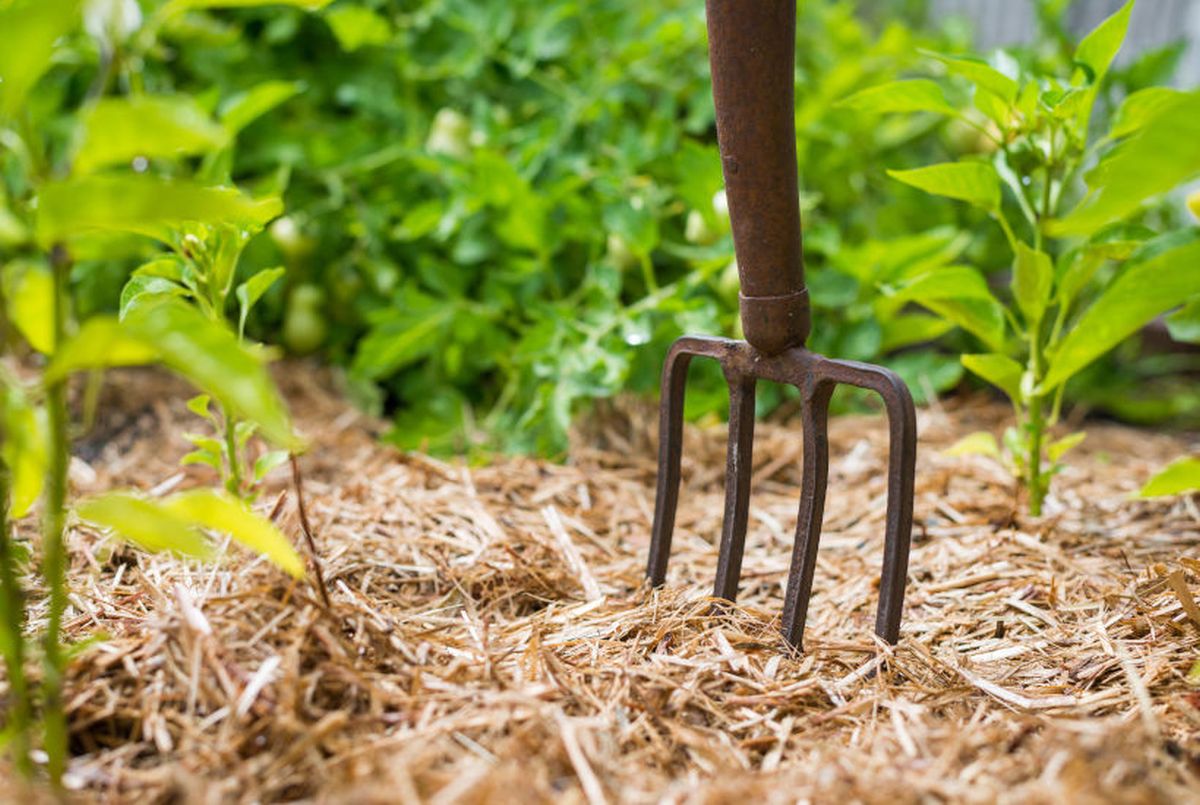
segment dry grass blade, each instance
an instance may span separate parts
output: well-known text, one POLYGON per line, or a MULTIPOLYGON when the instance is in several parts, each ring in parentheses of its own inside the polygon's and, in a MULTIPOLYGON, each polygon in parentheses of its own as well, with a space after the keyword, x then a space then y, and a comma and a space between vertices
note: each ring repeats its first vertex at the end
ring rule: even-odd
MULTIPOLYGON (((1195 801, 1200 763, 1200 695, 1186 679, 1200 646, 1190 590, 1200 579, 1200 528, 1188 503, 1128 498, 1153 467, 1195 445, 1186 440, 1097 424, 1074 464, 1059 476, 1047 518, 1030 521, 1016 509, 1008 477, 987 458, 948 458, 939 451, 966 433, 1003 424, 1003 408, 953 400, 920 415, 921 447, 910 580, 901 643, 885 651, 871 636, 882 543, 886 431, 876 417, 844 418, 833 423, 830 492, 804 655, 789 651, 778 633, 802 459, 795 427, 767 423, 757 429, 754 495, 738 606, 710 605, 723 493, 724 431, 688 429, 681 503, 667 587, 648 591, 642 582, 654 496, 653 408, 633 406, 589 424, 565 466, 512 457, 479 467, 394 452, 376 442, 370 419, 350 416, 324 376, 293 364, 281 378, 316 449, 305 458, 305 517, 321 524, 321 569, 338 608, 330 611, 268 564, 238 551, 209 567, 136 552, 79 527, 73 533, 71 638, 106 634, 70 666, 71 782, 84 801, 657 802, 1195 801)), ((121 372, 108 387, 107 418, 80 452, 103 486, 153 487, 177 474, 183 394, 152 373, 121 372)), ((202 468, 191 467, 171 488, 210 482, 202 468)), ((269 476, 264 500, 274 502, 292 479, 269 476)), ((277 512, 284 530, 304 529, 298 509, 277 512)), ((34 629, 46 615, 39 596, 33 608, 34 629)))

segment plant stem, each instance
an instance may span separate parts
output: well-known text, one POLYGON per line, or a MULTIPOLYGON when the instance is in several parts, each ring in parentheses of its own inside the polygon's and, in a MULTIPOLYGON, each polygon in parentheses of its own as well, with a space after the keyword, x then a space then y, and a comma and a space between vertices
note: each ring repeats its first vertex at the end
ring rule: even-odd
MULTIPOLYGON (((48 759, 48 771, 53 787, 59 788, 66 761, 67 731, 63 697, 65 658, 61 644, 62 621, 67 602, 65 527, 65 511, 69 454, 68 418, 65 380, 58 380, 46 386, 46 404, 49 422, 49 465, 44 499, 42 561, 43 572, 49 591, 49 613, 43 653, 44 675, 44 744, 48 759)), ((64 247, 60 244, 52 247, 51 256, 54 284, 54 326, 56 347, 66 341, 69 261, 64 247)))
POLYGON ((236 436, 236 423, 228 407, 222 403, 219 403, 222 413, 227 457, 227 466, 229 473, 226 483, 227 491, 241 498, 242 490, 242 470, 236 436))
MULTIPOLYGON (((27 680, 25 675, 24 608, 24 593, 20 586, 18 562, 9 522, 9 503, 11 492, 11 478, 7 464, 0 459, 0 612, 4 634, 3 642, 5 646, 4 659, 8 679, 9 701, 7 710, 8 730, 11 735, 11 754, 15 768, 24 778, 31 775, 29 727, 31 720, 31 707, 27 680)), ((5 435, 0 431, 0 443, 5 435)))

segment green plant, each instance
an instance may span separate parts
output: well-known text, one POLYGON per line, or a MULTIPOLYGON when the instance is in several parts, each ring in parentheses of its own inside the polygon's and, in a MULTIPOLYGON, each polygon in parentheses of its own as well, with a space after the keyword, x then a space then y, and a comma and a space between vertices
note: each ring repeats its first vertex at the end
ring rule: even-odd
MULTIPOLYGON (((36 104, 28 92, 51 71, 54 58, 79 46, 71 37, 78 25, 80 4, 75 0, 14 0, 0 6, 0 33, 16 46, 0 47, 0 146, 6 237, 1 245, 4 318, 29 349, 43 356, 31 384, 6 369, 1 377, 4 443, 0 449, 0 642, 10 682, 8 724, 17 769, 28 774, 35 695, 23 670, 32 648, 25 634, 25 547, 15 541, 11 524, 41 498, 40 571, 48 591, 48 621, 41 639, 42 675, 39 689, 43 742, 50 781, 59 786, 67 757, 67 728, 63 705, 63 679, 69 654, 61 636, 67 604, 68 463, 72 426, 66 391, 72 374, 157 361, 221 400, 230 415, 255 424, 268 439, 289 449, 299 446, 284 406, 261 359, 224 325, 166 294, 126 311, 122 321, 101 314, 77 319, 71 311, 73 254, 122 254, 131 236, 173 242, 196 226, 225 233, 257 228, 280 212, 279 199, 255 200, 230 187, 216 187, 184 177, 180 158, 209 147, 225 135, 217 126, 205 126, 193 103, 173 97, 104 98, 108 72, 102 69, 88 94, 76 106, 36 104)), ((159 502, 123 492, 82 500, 73 515, 151 549, 205 556, 211 552, 204 531, 224 532, 300 577, 304 564, 279 530, 235 498, 205 490, 191 490, 159 502)), ((4 347, 13 340, 6 328, 4 347)))
MULTIPOLYGON (((1200 172, 1200 93, 1151 87, 1127 96, 1104 133, 1093 130, 1092 113, 1109 68, 1123 40, 1133 4, 1131 0, 1078 44, 1070 77, 1021 72, 1015 60, 1000 54, 990 63, 971 58, 930 54, 950 77, 971 87, 973 106, 951 104, 942 84, 926 79, 912 79, 868 89, 847 99, 846 105, 891 113, 920 112, 955 118, 978 130, 990 144, 985 155, 915 169, 889 171, 891 177, 923 191, 966 202, 986 212, 1000 227, 1012 253, 1008 302, 1000 302, 979 268, 956 264, 894 277, 886 289, 894 304, 915 302, 972 334, 988 351, 962 356, 964 367, 1003 391, 1013 402, 1018 424, 1004 435, 1007 453, 1028 492, 1030 511, 1037 515, 1062 455, 1083 438, 1078 433, 1050 442, 1047 433, 1058 421, 1066 382, 1089 364, 1160 315, 1200 294, 1200 234, 1192 227, 1155 235, 1153 214, 1143 213, 1142 203, 1168 191, 1200 172), (1087 192, 1078 193, 1081 172, 1087 192)), ((999 455, 995 441, 974 440, 999 455)))
MULTIPOLYGON (((649 8, 629 0, 523 2, 415 0, 385 3, 362 0, 335 3, 314 14, 295 9, 198 10, 132 31, 114 46, 116 71, 128 70, 135 51, 145 86, 202 99, 219 86, 223 98, 283 79, 305 89, 240 131, 229 161, 234 177, 278 185, 290 213, 245 246, 237 281, 276 265, 288 271, 247 318, 247 334, 303 354, 314 350, 347 369, 349 384, 364 401, 394 413, 393 442, 440 451, 502 448, 561 454, 572 417, 596 398, 655 389, 665 348, 684 330, 734 333, 737 295, 729 280, 732 246, 718 194, 722 184, 713 128, 702 6, 679 0, 649 8), (161 60, 151 41, 161 42, 176 58, 161 60)), ((939 150, 939 134, 925 121, 864 125, 834 102, 854 84, 890 79, 912 62, 917 45, 944 46, 947 40, 915 33, 890 14, 879 28, 864 23, 853 2, 817 0, 799 8, 798 108, 809 266, 822 323, 815 346, 849 357, 876 358, 884 345, 869 289, 832 265, 840 243, 901 236, 913 223, 887 201, 886 177, 872 176, 870 156, 914 152, 930 157, 939 150)), ((692 416, 722 409, 721 379, 715 374, 688 402, 692 416)), ((922 228, 959 223, 959 212, 941 207, 920 218, 922 228)), ((88 299, 110 296, 97 274, 88 299)), ((937 377, 961 368, 939 357, 937 377)), ((779 402, 778 391, 764 388, 763 407, 779 402)))
POLYGON ((1152 477, 1140 490, 1138 494, 1142 497, 1155 497, 1182 494, 1200 491, 1200 458, 1184 457, 1173 462, 1152 477))

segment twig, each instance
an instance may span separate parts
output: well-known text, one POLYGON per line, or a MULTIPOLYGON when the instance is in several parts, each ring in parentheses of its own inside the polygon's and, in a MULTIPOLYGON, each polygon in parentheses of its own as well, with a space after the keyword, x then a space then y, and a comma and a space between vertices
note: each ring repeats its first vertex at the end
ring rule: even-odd
POLYGON ((312 530, 308 519, 304 501, 302 476, 296 454, 290 454, 290 460, 301 528, 306 540, 314 567, 318 588, 326 609, 333 609, 325 582, 321 563, 318 555, 312 530))

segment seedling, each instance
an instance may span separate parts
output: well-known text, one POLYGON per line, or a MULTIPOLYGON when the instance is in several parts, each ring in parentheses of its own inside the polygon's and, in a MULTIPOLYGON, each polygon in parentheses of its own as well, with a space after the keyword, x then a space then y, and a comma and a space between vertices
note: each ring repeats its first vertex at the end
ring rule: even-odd
MULTIPOLYGON (((97 315, 78 321, 71 310, 69 287, 73 251, 90 239, 89 248, 105 257, 105 245, 95 235, 140 235, 165 241, 194 227, 227 234, 253 231, 280 213, 279 199, 252 200, 235 189, 181 178, 164 179, 145 174, 149 159, 175 160, 178 156, 221 151, 229 135, 192 102, 173 97, 94 98, 71 116, 75 131, 69 144, 61 141, 59 120, 41 120, 24 98, 78 22, 78 2, 70 0, 18 0, 0 7, 0 32, 20 46, 0 48, 0 143, 12 154, 3 195, 15 202, 7 212, 7 248, 22 258, 6 262, 0 296, 6 320, 39 358, 37 376, 27 385, 5 371, 0 377, 0 642, 9 681, 7 730, 17 770, 28 775, 36 704, 40 704, 42 741, 50 783, 60 786, 66 762, 68 738, 63 687, 69 651, 61 636, 68 601, 66 525, 69 513, 67 473, 71 429, 66 386, 75 372, 159 362, 221 401, 229 418, 250 424, 275 444, 290 449, 299 445, 286 410, 260 355, 246 348, 228 328, 169 294, 145 300, 121 319, 97 315), (45 632, 39 637, 43 671, 36 691, 24 668, 37 649, 27 635, 24 584, 27 548, 13 539, 12 518, 25 515, 40 498, 43 530, 37 558, 49 593, 45 632)), ((74 515, 148 548, 204 557, 211 553, 206 532, 223 532, 266 556, 294 576, 302 576, 305 567, 287 539, 274 525, 231 495, 201 488, 158 501, 127 493, 105 494, 79 503, 74 515)))

